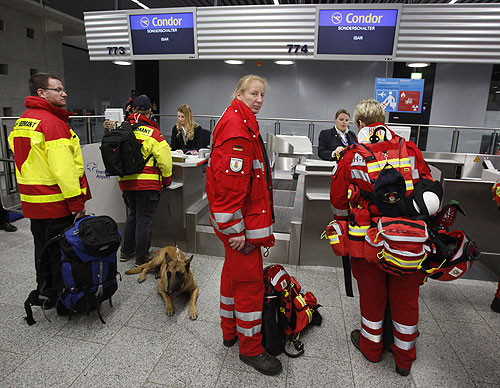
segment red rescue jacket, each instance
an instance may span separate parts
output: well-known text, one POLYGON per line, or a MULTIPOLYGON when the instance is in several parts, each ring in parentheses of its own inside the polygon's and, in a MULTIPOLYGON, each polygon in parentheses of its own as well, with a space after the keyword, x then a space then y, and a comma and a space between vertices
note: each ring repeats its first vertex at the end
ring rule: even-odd
POLYGON ((225 243, 231 237, 244 235, 249 242, 257 246, 274 246, 274 238, 272 226, 274 219, 272 197, 272 185, 269 165, 266 152, 259 132, 259 128, 254 113, 240 100, 234 99, 224 113, 213 131, 212 146, 212 151, 207 168, 207 177, 206 190, 210 208, 210 220, 218 237, 225 243))

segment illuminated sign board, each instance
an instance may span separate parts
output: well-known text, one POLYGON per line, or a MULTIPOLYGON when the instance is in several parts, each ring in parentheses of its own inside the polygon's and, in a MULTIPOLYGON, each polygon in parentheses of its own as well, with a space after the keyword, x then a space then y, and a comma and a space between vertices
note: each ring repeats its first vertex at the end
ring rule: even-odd
POLYGON ((197 52, 196 48, 195 13, 194 12, 149 14, 142 13, 129 15, 130 34, 132 45, 132 55, 133 59, 160 59, 165 58, 176 59, 196 58, 197 52))
POLYGON ((410 79, 388 78, 376 78, 375 89, 375 99, 380 102, 386 112, 421 113, 424 88, 424 79, 410 79))
POLYGON ((326 6, 318 6, 316 36, 315 54, 317 58, 334 59, 354 59, 375 60, 392 59, 396 42, 398 22, 400 13, 400 7, 392 5, 390 9, 386 8, 369 9, 365 8, 346 8, 326 6), (326 10, 321 8, 328 7, 326 10))

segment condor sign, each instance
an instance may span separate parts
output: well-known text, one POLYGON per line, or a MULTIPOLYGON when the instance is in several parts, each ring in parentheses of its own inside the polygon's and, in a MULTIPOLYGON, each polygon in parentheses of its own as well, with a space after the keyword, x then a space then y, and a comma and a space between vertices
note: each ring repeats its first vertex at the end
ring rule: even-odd
POLYGON ((392 57, 397 29, 399 9, 323 9, 319 8, 317 18, 318 22, 317 27, 316 53, 320 57, 325 56, 339 56, 352 59, 352 56, 362 56, 358 59, 379 59, 374 56, 386 58, 392 57))
POLYGON ((195 41, 194 12, 187 12, 185 13, 140 14, 130 15, 130 30, 132 45, 133 56, 139 55, 142 57, 137 59, 148 59, 142 56, 149 55, 154 55, 157 60, 159 55, 164 54, 170 57, 174 56, 178 58, 192 58, 196 54, 195 47, 195 41))

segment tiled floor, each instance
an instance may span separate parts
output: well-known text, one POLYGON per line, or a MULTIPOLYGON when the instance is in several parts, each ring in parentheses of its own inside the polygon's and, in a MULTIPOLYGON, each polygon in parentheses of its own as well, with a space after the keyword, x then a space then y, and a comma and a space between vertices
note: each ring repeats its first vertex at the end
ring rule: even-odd
MULTIPOLYGON (((28 219, 15 222, 19 229, 16 233, 0 232, 0 387, 143 387, 147 388, 176 387, 260 387, 300 388, 311 387, 478 387, 485 388, 500 387, 500 315, 491 311, 489 306, 497 287, 493 281, 461 280, 450 283, 431 281, 421 288, 420 336, 417 342, 418 358, 409 377, 401 377, 395 373, 392 356, 386 353, 379 364, 369 363, 349 342, 349 332, 359 326, 358 298, 345 297, 342 271, 338 268, 287 266, 288 271, 295 276, 306 290, 313 291, 322 305, 323 325, 310 330, 302 336, 306 351, 304 356, 294 359, 281 356, 285 371, 278 377, 263 376, 239 361, 237 347, 226 349, 222 345, 218 311, 219 279, 223 258, 196 255, 192 263, 200 290, 198 302, 199 319, 192 322, 187 316, 187 297, 179 297, 174 302, 177 312, 173 317, 166 317, 161 297, 156 293, 154 276, 150 274, 144 283, 138 284, 136 276, 124 276, 113 299, 114 308, 104 305, 102 309, 106 325, 101 324, 96 315, 75 317, 69 322, 51 310, 46 314, 53 322, 45 320, 40 310, 35 308, 36 324, 30 327, 24 322, 23 303, 34 282, 33 251, 28 219)), ((120 263, 121 274, 131 265, 120 263)))

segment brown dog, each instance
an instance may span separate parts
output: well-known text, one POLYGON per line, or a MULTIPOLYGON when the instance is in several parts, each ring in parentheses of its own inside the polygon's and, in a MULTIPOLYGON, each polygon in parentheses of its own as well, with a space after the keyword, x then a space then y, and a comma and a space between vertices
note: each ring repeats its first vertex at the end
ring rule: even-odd
POLYGON ((150 261, 135 268, 125 271, 126 274, 134 274, 141 273, 138 280, 140 282, 144 281, 148 271, 156 269, 160 266, 160 279, 157 286, 157 290, 164 300, 167 315, 172 316, 175 312, 171 299, 182 293, 190 292, 189 313, 189 317, 193 320, 197 319, 196 301, 198 296, 198 286, 194 279, 193 272, 190 266, 193 256, 187 259, 182 251, 173 246, 168 246, 161 249, 150 261))

